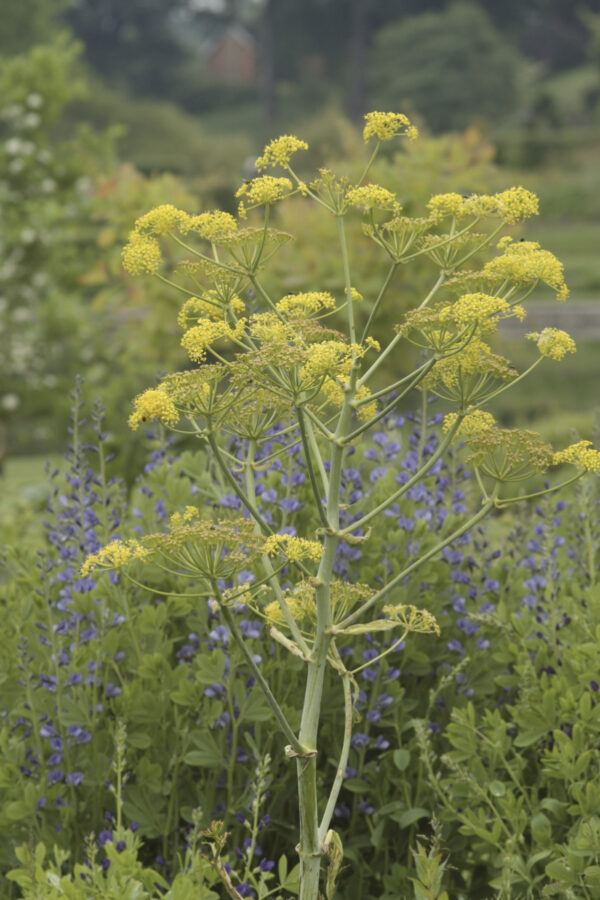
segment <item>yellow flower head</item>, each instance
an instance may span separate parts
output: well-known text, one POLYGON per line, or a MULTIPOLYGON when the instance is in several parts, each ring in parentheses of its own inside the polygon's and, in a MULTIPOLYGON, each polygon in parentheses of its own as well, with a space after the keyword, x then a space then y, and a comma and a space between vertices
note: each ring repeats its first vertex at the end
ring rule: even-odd
POLYGON ((502 255, 488 261, 483 268, 482 275, 484 279, 501 282, 507 279, 518 285, 528 285, 538 281, 543 282, 556 291, 558 300, 564 300, 568 295, 568 289, 565 283, 563 265, 551 252, 541 249, 539 243, 523 241, 509 244, 502 255))
POLYGON ((556 452, 553 457, 553 464, 557 465, 565 463, 573 465, 586 472, 600 473, 600 454, 597 450, 593 449, 590 441, 584 440, 574 444, 561 451, 556 452))
POLYGON ((350 290, 351 296, 353 301, 359 303, 363 301, 364 299, 363 295, 356 289, 352 286, 350 290))
POLYGON ((277 302, 276 306, 280 313, 284 315, 296 315, 300 314, 307 317, 314 315, 327 310, 331 310, 335 308, 335 298, 328 292, 313 292, 292 293, 287 295, 277 302))
POLYGON ((458 217, 463 216, 465 200, 459 193, 446 193, 432 196, 426 205, 434 219, 440 219, 449 216, 454 216, 458 217))
POLYGON ((372 137, 376 137, 380 141, 388 141, 398 135, 405 135, 411 140, 417 139, 418 131, 415 126, 411 125, 410 120, 403 114, 399 113, 374 111, 365 115, 365 124, 363 132, 363 136, 365 143, 372 137))
POLYGON ((569 334, 563 330, 547 327, 540 332, 530 333, 526 335, 526 339, 535 340, 541 355, 558 361, 562 360, 567 353, 572 353, 576 352, 576 346, 575 342, 569 334))
POLYGON ((209 347, 221 339, 236 340, 243 336, 246 324, 246 319, 240 319, 234 327, 223 321, 215 321, 208 319, 201 319, 197 325, 186 331, 182 338, 181 344, 194 362, 202 363, 206 357, 206 352, 209 347))
POLYGON ((158 241, 154 238, 135 231, 130 233, 129 241, 122 250, 122 263, 125 270, 133 275, 139 275, 145 273, 153 274, 157 272, 162 262, 162 258, 158 241))
POLYGON ((212 210, 193 216, 189 216, 181 226, 182 233, 186 234, 191 231, 212 243, 218 243, 226 238, 229 238, 237 232, 237 223, 234 217, 230 214, 220 210, 212 210))
MULTIPOLYGON (((222 320, 227 310, 216 291, 208 289, 201 298, 192 297, 185 301, 178 314, 177 321, 180 327, 186 328, 191 320, 197 322, 204 317, 217 321, 222 320)), ((235 295, 230 298, 228 305, 236 316, 241 316, 245 311, 245 305, 239 296, 235 295)))
POLYGON ((81 567, 81 574, 84 578, 94 569, 98 568, 105 569, 113 569, 122 567, 134 559, 145 561, 151 554, 137 541, 133 540, 124 542, 119 539, 115 539, 95 553, 88 556, 81 567))
POLYGON ((247 183, 243 184, 236 193, 237 198, 244 197, 250 206, 269 205, 281 199, 287 195, 292 191, 292 182, 287 178, 280 178, 272 176, 260 176, 247 183))
POLYGON ((439 360, 423 380, 423 386, 437 390, 443 385, 447 389, 457 389, 461 381, 470 376, 486 376, 491 379, 502 380, 509 380, 517 374, 508 364, 504 358, 492 352, 490 346, 479 338, 475 336, 464 348, 450 356, 439 360))
POLYGON ((387 189, 379 185, 373 184, 368 184, 353 188, 346 193, 346 202, 351 206, 366 209, 378 209, 391 210, 398 215, 402 208, 398 202, 394 194, 387 189))
POLYGON ((165 391, 160 389, 148 389, 134 399, 134 411, 130 416, 128 422, 132 429, 136 429, 141 423, 155 419, 168 426, 175 426, 179 420, 179 414, 172 400, 165 391))
POLYGON ((283 167, 289 164, 290 159, 293 154, 299 150, 308 150, 308 144, 304 141, 292 135, 283 135, 273 140, 264 148, 262 156, 256 159, 255 166, 258 171, 279 166, 283 167))
POLYGON ((483 293, 472 293, 463 295, 451 306, 445 307, 440 311, 440 320, 445 321, 451 321, 461 327, 468 327, 472 325, 477 325, 481 333, 492 332, 494 331, 500 318, 514 316, 521 321, 525 316, 525 311, 522 306, 511 307, 507 300, 483 293))
POLYGON ((514 187, 494 195, 494 199, 498 205, 498 210, 500 215, 507 224, 515 224, 539 213, 539 201, 537 196, 533 193, 520 186, 514 187))
POLYGON ((182 231, 190 218, 189 214, 184 211, 178 209, 171 204, 163 204, 151 210, 136 220, 135 226, 135 230, 141 232, 149 232, 154 234, 161 235, 180 228, 182 231))
MULTIPOLYGON (((486 430, 496 426, 496 421, 490 412, 475 409, 465 415, 459 426, 454 438, 465 437, 472 437, 486 430)), ((446 415, 443 421, 442 429, 444 433, 448 433, 456 421, 458 417, 456 413, 451 413, 446 415)))
POLYGON ((176 512, 170 517, 169 523, 171 528, 178 527, 190 522, 199 517, 200 511, 197 507, 189 505, 184 508, 184 513, 176 512))
POLYGON ((264 546, 265 553, 270 556, 283 555, 291 562, 298 562, 306 560, 315 562, 319 562, 321 558, 323 548, 319 542, 306 539, 285 534, 274 534, 265 539, 264 546))
POLYGON ((401 604, 397 605, 387 605, 383 607, 383 611, 388 620, 396 621, 408 631, 422 633, 433 633, 440 634, 440 629, 433 615, 428 611, 424 609, 420 609, 410 604, 401 604))

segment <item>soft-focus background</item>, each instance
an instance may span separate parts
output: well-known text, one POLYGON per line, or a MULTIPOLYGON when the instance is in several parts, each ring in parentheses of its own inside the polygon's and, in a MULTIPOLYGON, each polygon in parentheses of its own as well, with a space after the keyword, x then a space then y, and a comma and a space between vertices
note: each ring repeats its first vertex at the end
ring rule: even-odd
MULTIPOLYGON (((0 35, 0 354, 0 455, 5 471, 5 497, 42 477, 41 459, 63 448, 70 391, 77 373, 84 374, 86 399, 103 396, 111 429, 118 430, 124 471, 137 449, 125 436, 130 398, 159 373, 182 363, 175 322, 176 299, 149 280, 128 278, 120 270, 120 249, 135 218, 154 204, 168 201, 187 208, 235 208, 233 194, 268 138, 290 130, 310 141, 306 173, 325 163, 349 171, 364 159, 360 119, 367 109, 402 110, 418 123, 422 136, 414 145, 391 148, 378 164, 373 176, 397 191, 409 213, 418 213, 430 193, 446 190, 483 191, 521 184, 540 193, 542 214, 515 234, 540 242, 564 261, 572 297, 560 306, 549 293, 538 295, 528 325, 553 324, 570 330, 579 342, 579 353, 559 365, 542 367, 520 392, 494 410, 507 422, 534 423, 549 441, 565 438, 574 427, 588 437, 600 378, 600 0, 479 0, 125 0, 11 0, 3 5, 0 35)), ((321 218, 302 200, 279 211, 277 225, 300 236, 296 248, 279 256, 273 277, 283 291, 306 285, 328 289, 339 281, 339 260, 321 218), (318 234, 318 246, 309 251, 301 242, 318 234)), ((383 326, 390 327, 423 286, 426 274, 416 268, 392 300, 383 326)), ((377 258, 366 244, 359 277, 366 296, 378 278, 377 258)), ((531 356, 531 348, 506 331, 504 352, 522 366, 531 356)))

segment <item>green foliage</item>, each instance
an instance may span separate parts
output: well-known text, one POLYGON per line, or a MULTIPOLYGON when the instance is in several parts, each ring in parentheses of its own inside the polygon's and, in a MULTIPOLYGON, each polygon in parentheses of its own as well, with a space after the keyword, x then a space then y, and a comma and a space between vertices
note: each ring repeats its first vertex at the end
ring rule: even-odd
POLYGON ((387 25, 377 33, 371 58, 372 99, 383 108, 397 108, 408 104, 436 131, 461 129, 479 120, 496 122, 510 112, 515 103, 518 68, 522 64, 519 55, 494 27, 481 7, 472 3, 456 2, 439 13, 429 12, 387 25))

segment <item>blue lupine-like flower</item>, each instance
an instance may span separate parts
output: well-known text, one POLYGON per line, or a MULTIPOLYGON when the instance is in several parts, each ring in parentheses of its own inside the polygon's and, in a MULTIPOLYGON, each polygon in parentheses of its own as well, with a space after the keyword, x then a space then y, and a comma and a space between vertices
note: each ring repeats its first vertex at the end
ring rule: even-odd
POLYGON ((352 737, 351 742, 352 747, 356 749, 362 749, 367 747, 370 743, 370 737, 366 734, 360 732, 356 732, 352 737))
POLYGON ((84 777, 83 772, 75 771, 67 775, 65 780, 67 785, 76 787, 82 784, 84 777))

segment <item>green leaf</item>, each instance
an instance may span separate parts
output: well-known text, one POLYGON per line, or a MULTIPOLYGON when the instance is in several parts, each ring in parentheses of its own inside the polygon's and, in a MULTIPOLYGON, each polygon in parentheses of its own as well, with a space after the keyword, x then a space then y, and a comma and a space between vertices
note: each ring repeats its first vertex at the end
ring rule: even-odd
POLYGON ((141 749, 146 749, 151 746, 152 740, 150 736, 143 732, 130 732, 127 736, 127 743, 136 748, 141 749))
POLYGON ((393 761, 397 769, 402 772, 406 769, 410 761, 410 752, 405 749, 398 749, 393 752, 393 761))
POLYGON ((576 883, 577 879, 576 875, 561 861, 555 860, 545 866, 546 875, 550 878, 554 880, 572 885, 576 883))
POLYGON ((421 808, 414 808, 404 812, 397 816, 393 814, 392 818, 402 827, 408 827, 420 819, 425 817, 429 817, 430 814, 428 810, 421 808))
POLYGON ((194 742, 198 749, 189 751, 183 758, 184 763, 193 766, 197 766, 209 768, 215 768, 220 767, 223 763, 222 753, 211 734, 207 731, 205 732, 194 732, 194 742))

